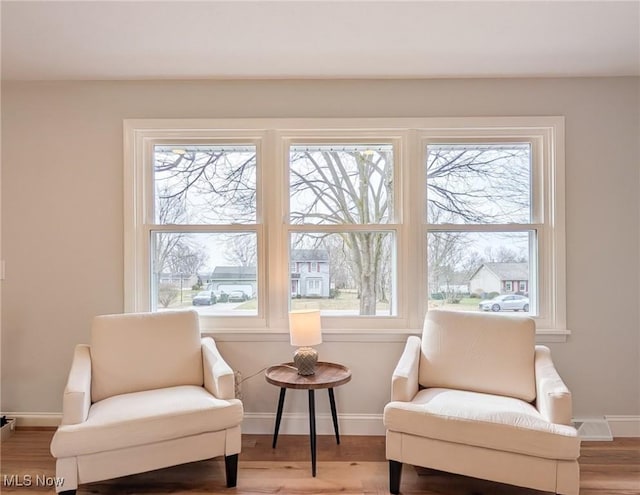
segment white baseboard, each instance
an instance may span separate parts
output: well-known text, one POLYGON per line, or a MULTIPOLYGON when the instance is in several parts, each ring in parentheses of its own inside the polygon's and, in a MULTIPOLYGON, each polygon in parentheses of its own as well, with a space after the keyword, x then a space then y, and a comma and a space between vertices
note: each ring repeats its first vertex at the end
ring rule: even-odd
POLYGON ((2 413, 9 418, 16 418, 16 427, 57 427, 61 424, 62 417, 62 413, 39 413, 17 412, 2 413))
MULTIPOLYGON (((339 431, 341 435, 385 435, 385 430, 381 414, 338 414, 339 431)), ((242 428, 243 433, 252 434, 272 434, 274 430, 276 413, 245 413, 242 428)), ((309 416, 305 413, 285 413, 282 417, 279 434, 309 435, 309 416)), ((334 430, 331 414, 316 414, 316 433, 322 435, 334 435, 334 430)))
MULTIPOLYGON (((381 414, 339 414, 338 418, 340 435, 385 435, 381 414)), ((62 413, 44 413, 8 412, 4 413, 7 417, 16 418, 18 427, 56 427, 60 425, 62 418, 62 413)), ((275 423, 275 413, 245 413, 242 425, 242 432, 250 434, 272 434, 275 423)), ((295 435, 309 435, 309 419, 307 413, 284 413, 281 422, 280 433, 295 435)), ((331 414, 316 414, 316 430, 318 434, 334 434, 331 414)))
POLYGON ((640 437, 640 416, 622 415, 606 415, 605 418, 611 429, 613 437, 640 437))
MULTIPOLYGON (((344 435, 385 435, 381 414, 338 414, 340 433, 344 435)), ((595 422, 606 422, 613 437, 633 437, 640 438, 640 416, 630 415, 606 415, 595 422)), ((17 419, 16 427, 56 427, 60 425, 62 417, 62 413, 3 412, 8 417, 17 419)), ((275 422, 275 413, 253 413, 249 412, 245 414, 242 426, 242 432, 250 434, 272 434, 275 422)), ((280 434, 294 434, 307 435, 309 431, 309 421, 307 413, 285 413, 282 418, 280 429, 280 434)), ((316 415, 316 430, 318 434, 333 434, 333 426, 331 414, 325 413, 316 415)), ((579 422, 589 422, 589 419, 575 419, 579 422)))

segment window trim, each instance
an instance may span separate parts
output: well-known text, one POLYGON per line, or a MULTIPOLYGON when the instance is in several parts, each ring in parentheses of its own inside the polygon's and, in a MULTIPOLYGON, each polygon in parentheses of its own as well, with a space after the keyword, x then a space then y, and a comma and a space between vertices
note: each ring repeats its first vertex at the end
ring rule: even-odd
MULTIPOLYGON (((444 230, 480 231, 525 231, 534 228, 537 234, 537 253, 529 259, 532 264, 530 271, 536 278, 537 295, 529 295, 536 297, 535 304, 538 309, 536 324, 538 334, 566 336, 570 334, 566 327, 566 290, 564 192, 564 117, 501 118, 479 119, 492 122, 497 125, 477 126, 467 126, 439 129, 424 129, 421 133, 421 163, 426 163, 426 146, 430 143, 506 141, 530 142, 532 147, 532 216, 530 224, 502 224, 481 226, 454 224, 428 224, 424 218, 424 232, 444 230), (513 126, 506 124, 513 121, 513 126)), ((423 217, 427 216, 426 195, 423 199, 423 217)), ((420 184, 424 184, 426 171, 423 166, 420 184)), ((428 259, 425 251, 422 259, 428 259)))
POLYGON ((247 142, 253 138, 261 144, 258 173, 258 216, 255 227, 258 238, 260 308, 257 317, 216 317, 215 328, 205 322, 201 329, 221 335, 280 333, 287 331, 287 299, 290 295, 288 248, 288 234, 296 229, 287 227, 287 203, 282 198, 289 185, 286 174, 287 144, 310 139, 322 140, 379 139, 394 143, 394 166, 398 186, 395 191, 395 220, 387 226, 397 233, 397 317, 355 317, 355 326, 352 318, 323 319, 323 332, 336 335, 334 340, 343 340, 349 335, 358 335, 359 340, 388 341, 384 334, 414 334, 420 332, 426 308, 426 242, 420 238, 425 232, 424 216, 426 196, 420 189, 424 183, 423 158, 425 139, 445 139, 449 137, 503 135, 537 137, 542 167, 532 167, 541 172, 533 177, 532 188, 543 188, 543 202, 539 207, 546 215, 538 238, 539 286, 548 288, 538 303, 548 312, 537 320, 537 333, 546 341, 563 341, 570 332, 566 327, 566 283, 564 167, 564 117, 539 117, 315 119, 125 119, 124 124, 124 304, 125 312, 145 311, 144 299, 149 290, 149 281, 145 274, 145 232, 140 226, 148 207, 149 197, 138 193, 145 185, 145 168, 140 166, 148 154, 145 148, 151 141, 164 138, 199 141, 204 139, 225 142, 247 142), (276 165, 276 173, 263 174, 261 162, 276 165), (270 274, 269 287, 279 287, 277 291, 266 291, 266 274, 270 274), (421 246, 422 252, 417 254, 410 246, 421 246), (410 163, 420 167, 419 173, 410 163))

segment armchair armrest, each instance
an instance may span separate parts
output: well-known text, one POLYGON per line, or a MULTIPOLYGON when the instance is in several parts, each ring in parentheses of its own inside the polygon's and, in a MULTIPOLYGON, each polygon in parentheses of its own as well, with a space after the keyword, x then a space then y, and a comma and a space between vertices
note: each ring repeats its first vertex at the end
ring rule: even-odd
POLYGON ((558 424, 571 425, 572 419, 572 398, 571 393, 562 380, 556 370, 551 357, 551 353, 549 348, 545 346, 537 345, 535 349, 535 358, 536 402, 536 407, 545 419, 550 422, 558 424))
POLYGON ((72 363, 63 397, 63 412, 62 425, 71 425, 81 423, 87 420, 88 415, 91 404, 91 361, 90 346, 82 344, 75 347, 72 363))
POLYGON ((411 401, 418 391, 419 386, 418 382, 421 342, 420 338, 416 336, 410 336, 407 340, 405 348, 393 373, 391 387, 391 400, 406 402, 411 401))
POLYGON ((225 362, 218 350, 213 339, 209 337, 202 339, 202 349, 204 372, 204 386, 211 394, 220 399, 228 400, 235 398, 235 378, 234 373, 230 366, 225 362))

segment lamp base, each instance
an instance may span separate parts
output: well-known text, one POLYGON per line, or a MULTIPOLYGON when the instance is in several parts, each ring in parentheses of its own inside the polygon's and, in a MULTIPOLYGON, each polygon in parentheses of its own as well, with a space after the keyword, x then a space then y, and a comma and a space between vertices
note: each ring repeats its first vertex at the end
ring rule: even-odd
POLYGON ((318 354, 316 350, 310 347, 299 347, 294 354, 294 362, 295 366, 298 370, 298 374, 303 375, 313 375, 315 372, 315 368, 318 358, 318 354))

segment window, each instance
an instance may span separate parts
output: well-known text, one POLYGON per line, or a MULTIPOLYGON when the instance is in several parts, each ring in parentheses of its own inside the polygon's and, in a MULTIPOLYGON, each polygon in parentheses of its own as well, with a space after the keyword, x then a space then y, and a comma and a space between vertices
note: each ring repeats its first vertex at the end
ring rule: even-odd
MULTIPOLYGON (((479 309, 478 300, 485 300, 504 293, 513 293, 513 279, 524 278, 536 284, 536 277, 530 260, 536 258, 539 225, 534 220, 534 206, 538 201, 533 185, 534 170, 533 141, 508 140, 495 135, 483 138, 475 136, 452 138, 446 141, 427 141, 425 146, 426 162, 427 227, 429 232, 427 241, 429 276, 430 305, 452 309, 479 309)), ((532 303, 527 309, 535 315, 537 307, 532 303)))
POLYGON ((137 202, 137 236, 144 247, 144 262, 135 268, 137 289, 133 297, 134 307, 140 310, 162 311, 189 307, 208 317, 258 316, 260 305, 260 255, 258 247, 262 231, 258 218, 260 214, 257 185, 258 170, 258 143, 216 140, 182 140, 170 141, 159 139, 145 143, 138 179, 144 182, 144 202, 141 197, 137 202), (203 290, 215 296, 202 305, 194 297, 203 290), (243 294, 241 304, 231 301, 237 291, 243 294))
MULTIPOLYGON (((393 144, 381 143, 332 142, 319 144, 290 144, 288 157, 289 195, 289 239, 291 256, 304 252, 309 262, 309 272, 318 273, 320 262, 326 267, 327 285, 323 297, 311 302, 324 314, 347 316, 395 316, 394 293, 396 271, 393 262, 395 255, 395 230, 388 230, 394 218, 393 192, 394 180, 393 144), (333 291, 329 291, 329 280, 333 286, 333 291)), ((291 300, 291 309, 308 308, 310 303, 297 298, 291 300)))
POLYGON ((257 315, 257 266, 257 204, 256 191, 257 157, 255 144, 188 144, 180 143, 176 145, 154 144, 152 159, 153 200, 150 215, 153 220, 147 227, 151 236, 151 311, 159 311, 191 304, 203 315, 257 315), (203 288, 217 293, 216 304, 196 307, 192 295, 203 288), (245 304, 236 305, 223 296, 240 290, 248 297, 245 304), (241 226, 230 231, 231 226, 241 226))
POLYGON ((440 308, 481 311, 483 301, 517 291, 524 299, 508 311, 525 311, 536 319, 539 331, 561 340, 565 334, 563 151, 563 121, 557 117, 470 119, 269 119, 174 121, 159 120, 125 121, 125 213, 125 307, 127 311, 161 311, 192 306, 200 313, 203 330, 286 332, 289 309, 318 308, 323 316, 323 329, 332 332, 419 332, 425 311, 440 308), (214 292, 216 304, 194 305, 193 297, 201 290, 214 292))
POLYGON ((321 288, 322 284, 320 279, 310 279, 307 281, 308 295, 313 296, 321 296, 321 288))

